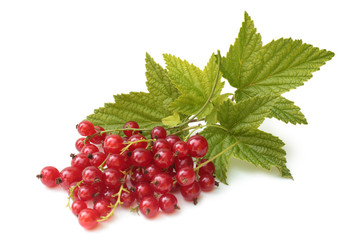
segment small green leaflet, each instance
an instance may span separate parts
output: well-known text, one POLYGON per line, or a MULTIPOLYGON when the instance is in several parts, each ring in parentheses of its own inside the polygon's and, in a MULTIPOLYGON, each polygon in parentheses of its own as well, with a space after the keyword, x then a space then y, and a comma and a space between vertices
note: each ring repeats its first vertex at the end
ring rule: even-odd
MULTIPOLYGON (((194 115, 204 106, 210 95, 215 82, 218 81, 214 94, 211 99, 212 100, 216 99, 219 96, 224 85, 224 82, 220 82, 220 76, 217 80, 218 66, 216 62, 216 55, 213 54, 204 69, 204 71, 186 61, 169 54, 164 54, 164 59, 166 63, 169 76, 172 82, 181 93, 181 96, 172 103, 170 107, 174 110, 187 115, 194 115)), ((210 114, 213 108, 212 104, 208 104, 204 110, 198 115, 198 118, 202 118, 210 114)))
POLYGON ((301 109, 297 106, 293 104, 295 103, 283 97, 280 97, 273 107, 272 106, 271 111, 268 117, 271 118, 273 117, 286 123, 299 124, 307 124, 307 121, 304 115, 300 110, 301 109))
POLYGON ((266 95, 268 96, 258 96, 244 100, 236 104, 228 100, 222 105, 218 113, 220 125, 213 125, 206 128, 201 134, 208 140, 209 146, 209 150, 206 157, 211 158, 230 147, 225 153, 215 159, 214 163, 216 167, 216 176, 221 182, 226 183, 230 157, 233 157, 248 161, 253 164, 268 169, 272 166, 278 168, 283 177, 292 177, 286 166, 285 152, 282 148, 284 144, 280 139, 270 134, 257 129, 269 113, 271 108, 278 100, 277 96, 266 95))

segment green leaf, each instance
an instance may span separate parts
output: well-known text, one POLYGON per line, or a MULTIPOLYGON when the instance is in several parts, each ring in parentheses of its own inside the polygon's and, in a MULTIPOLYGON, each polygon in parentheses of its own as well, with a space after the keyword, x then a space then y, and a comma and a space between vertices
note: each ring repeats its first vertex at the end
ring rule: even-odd
POLYGON ((308 44, 305 44, 300 40, 285 39, 281 38, 262 47, 260 51, 252 57, 249 61, 253 62, 253 68, 245 75, 240 77, 235 94, 236 102, 259 94, 281 94, 304 84, 309 79, 312 77, 312 73, 316 71, 329 60, 334 56, 334 53, 314 47, 308 44))
POLYGON ((168 106, 180 96, 180 93, 171 81, 165 69, 162 68, 162 66, 155 62, 153 58, 146 52, 146 74, 147 81, 146 83, 148 91, 159 99, 159 101, 162 101, 164 106, 168 106))
POLYGON ((256 166, 260 166, 265 169, 270 170, 272 166, 276 167, 279 171, 282 177, 292 178, 290 171, 286 166, 286 159, 285 157, 286 153, 283 149, 284 143, 279 138, 272 135, 256 129, 250 129, 246 131, 241 131, 235 132, 212 126, 214 127, 207 127, 201 134, 208 140, 209 148, 206 158, 209 159, 224 151, 226 152, 213 160, 215 167, 215 175, 219 180, 227 185, 227 174, 229 166, 229 161, 230 157, 233 157, 250 162, 256 166))
POLYGON ((178 112, 174 112, 174 114, 162 119, 162 123, 166 126, 173 127, 181 123, 181 121, 180 116, 178 112))
MULTIPOLYGON (((175 110, 186 115, 195 115, 204 105, 211 94, 215 81, 218 81, 215 91, 211 99, 212 100, 219 96, 225 82, 220 82, 221 77, 217 78, 218 67, 215 54, 212 55, 204 70, 202 70, 186 61, 169 54, 164 54, 164 58, 167 66, 169 76, 172 82, 181 93, 181 96, 174 101, 170 106, 175 110)), ((197 117, 201 118, 209 114, 213 107, 210 103, 206 107, 197 117)))
POLYGON ((224 93, 226 94, 222 94, 215 98, 211 103, 213 106, 212 110, 211 111, 205 118, 206 123, 209 124, 213 124, 218 122, 217 114, 220 107, 228 98, 230 96, 234 94, 228 93, 224 93))
POLYGON ((230 85, 236 88, 240 87, 240 79, 246 78, 247 74, 255 66, 254 57, 262 47, 261 35, 257 33, 254 24, 249 15, 245 11, 244 21, 240 30, 238 36, 235 40, 234 45, 231 45, 226 57, 223 57, 221 63, 221 70, 224 77, 229 81, 230 85))
POLYGON ((269 95, 264 96, 258 96, 244 100, 235 104, 232 101, 228 100, 221 106, 218 112, 218 118, 221 125, 225 128, 232 131, 243 131, 252 128, 258 128, 265 118, 270 112, 271 107, 275 104, 278 98, 277 96, 269 95))
POLYGON ((271 109, 271 111, 268 117, 271 118, 273 117, 286 123, 299 124, 307 124, 307 121, 305 117, 298 106, 297 106, 291 101, 283 97, 279 97, 278 101, 275 104, 271 109))

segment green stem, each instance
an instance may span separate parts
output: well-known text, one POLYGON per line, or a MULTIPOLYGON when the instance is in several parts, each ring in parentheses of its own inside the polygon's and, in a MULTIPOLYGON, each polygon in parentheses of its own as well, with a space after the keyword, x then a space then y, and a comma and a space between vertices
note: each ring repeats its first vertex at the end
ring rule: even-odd
POLYGON ((115 204, 113 205, 111 205, 112 210, 111 210, 109 214, 105 216, 103 216, 98 220, 97 221, 99 222, 104 221, 110 218, 113 214, 117 206, 120 206, 124 203, 122 202, 121 201, 121 195, 122 191, 128 191, 128 190, 124 188, 124 184, 122 184, 120 188, 119 192, 114 195, 113 196, 113 197, 117 196, 117 199, 115 204))
POLYGON ((194 170, 195 171, 196 171, 208 163, 213 161, 215 159, 231 149, 232 148, 238 144, 238 142, 235 142, 235 143, 231 145, 225 149, 221 152, 211 158, 197 166, 194 170))
POLYGON ((220 73, 220 71, 221 57, 219 49, 217 52, 218 62, 218 69, 216 78, 211 92, 207 100, 204 104, 199 111, 186 121, 174 127, 172 127, 165 130, 170 130, 182 127, 191 122, 201 113, 203 112, 210 102, 215 92, 217 85, 219 81, 220 73))

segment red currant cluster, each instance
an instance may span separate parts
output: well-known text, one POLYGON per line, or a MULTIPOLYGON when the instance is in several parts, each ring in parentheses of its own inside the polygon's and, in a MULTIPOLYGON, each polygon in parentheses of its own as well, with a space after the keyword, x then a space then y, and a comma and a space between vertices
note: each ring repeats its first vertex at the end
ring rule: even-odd
POLYGON ((196 203, 201 191, 210 192, 216 183, 214 177, 215 165, 210 161, 203 158, 208 150, 208 144, 206 139, 198 134, 191 136, 185 142, 176 135, 168 135, 165 129, 160 126, 151 129, 151 139, 147 139, 142 135, 142 131, 136 122, 130 121, 125 124, 123 129, 106 131, 101 126, 94 126, 91 122, 84 120, 77 125, 78 132, 83 136, 77 140, 75 145, 79 153, 71 155, 71 166, 65 168, 60 172, 54 167, 50 166, 43 168, 38 176, 43 184, 49 187, 59 186, 68 191, 68 205, 78 218, 80 225, 87 229, 95 228, 98 223, 107 219, 112 215, 117 206, 127 207, 140 212, 145 216, 149 218, 156 216, 159 210, 166 213, 171 213, 178 209, 176 193, 179 189, 184 199, 196 203), (123 132, 125 137, 110 132, 123 132), (131 208, 137 202, 138 206, 131 208))

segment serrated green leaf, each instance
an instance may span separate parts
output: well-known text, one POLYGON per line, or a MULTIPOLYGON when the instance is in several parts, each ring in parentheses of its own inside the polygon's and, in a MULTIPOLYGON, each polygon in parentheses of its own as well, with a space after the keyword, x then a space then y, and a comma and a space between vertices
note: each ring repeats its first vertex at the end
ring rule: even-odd
POLYGON ((162 123, 166 126, 171 127, 173 127, 181 123, 181 121, 180 116, 178 112, 173 112, 175 113, 171 115, 162 119, 162 123))
POLYGON ((267 117, 271 118, 273 117, 286 123, 299 124, 307 124, 307 121, 305 117, 298 106, 297 106, 291 101, 283 97, 279 97, 279 98, 271 109, 270 113, 267 117))
POLYGON ((244 21, 237 37, 234 44, 230 46, 230 48, 226 56, 222 58, 221 65, 221 69, 224 78, 225 78, 229 81, 230 85, 236 88, 240 87, 240 79, 245 78, 248 73, 253 68, 255 64, 253 60, 257 60, 253 58, 262 47, 261 35, 257 32, 253 22, 248 14, 245 11, 244 21))
POLYGON ((245 75, 240 77, 235 95, 236 101, 240 101, 249 97, 261 94, 281 94, 302 85, 312 77, 312 73, 316 71, 329 60, 334 56, 334 53, 314 47, 308 44, 305 44, 300 40, 285 39, 281 38, 262 47, 260 51, 252 57, 251 61, 256 63, 250 71, 245 75))
POLYGON ((230 93, 224 93, 226 94, 222 94, 215 98, 215 99, 209 103, 213 105, 213 109, 211 111, 205 118, 206 123, 209 124, 213 124, 218 122, 218 120, 217 115, 221 105, 227 100, 229 96, 234 95, 230 93))
POLYGON ((270 112, 271 107, 276 103, 278 97, 273 95, 268 95, 264 96, 258 96, 241 101, 242 102, 234 103, 228 100, 222 104, 218 112, 218 119, 221 125, 227 129, 233 131, 243 131, 247 129, 254 128, 258 128, 265 118, 270 112))
MULTIPOLYGON (((217 79, 218 66, 216 62, 216 56, 213 54, 205 68, 202 70, 186 61, 169 54, 164 54, 164 59, 167 66, 169 76, 172 82, 181 93, 181 96, 172 103, 171 106, 174 110, 187 115, 195 115, 204 105, 211 94, 215 81, 218 81, 215 91, 211 99, 212 100, 219 96, 224 84, 224 83, 220 81, 221 76, 217 79)), ((202 118, 210 113, 213 107, 210 103, 198 116, 198 118, 202 118)))
POLYGON ((168 75, 165 69, 163 69, 161 65, 155 62, 153 58, 146 52, 146 60, 145 58, 146 64, 146 77, 147 79, 146 83, 148 91, 159 99, 159 101, 162 101, 164 106, 168 106, 180 96, 180 93, 170 80, 168 75))
POLYGON ((226 152, 213 160, 215 167, 215 175, 223 183, 227 184, 227 174, 229 166, 229 161, 230 157, 233 157, 250 162, 256 166, 260 166, 268 170, 270 170, 272 166, 278 169, 282 177, 292 178, 290 171, 286 166, 286 159, 285 157, 286 153, 283 149, 284 143, 279 138, 272 135, 256 129, 252 129, 242 132, 235 132, 216 127, 208 127, 200 133, 208 140, 209 148, 208 152, 206 156, 209 159, 217 155, 226 149, 226 152))

